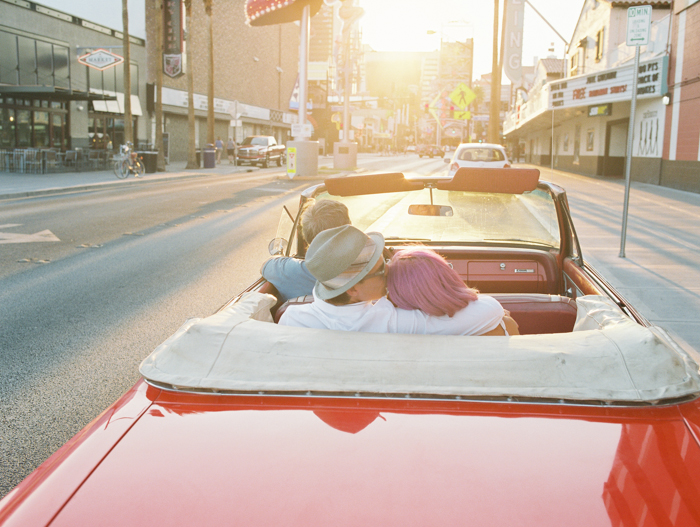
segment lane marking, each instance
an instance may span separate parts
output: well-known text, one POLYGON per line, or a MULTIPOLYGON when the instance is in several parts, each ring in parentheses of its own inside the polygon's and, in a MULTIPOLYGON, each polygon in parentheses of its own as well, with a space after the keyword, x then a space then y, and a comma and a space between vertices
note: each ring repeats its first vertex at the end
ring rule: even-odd
MULTIPOLYGON (((60 242, 60 239, 54 235, 49 229, 32 234, 14 233, 0 232, 0 244, 21 243, 46 242, 60 242)), ((5 228, 9 228, 21 226, 21 224, 6 224, 0 225, 0 229, 5 228)))

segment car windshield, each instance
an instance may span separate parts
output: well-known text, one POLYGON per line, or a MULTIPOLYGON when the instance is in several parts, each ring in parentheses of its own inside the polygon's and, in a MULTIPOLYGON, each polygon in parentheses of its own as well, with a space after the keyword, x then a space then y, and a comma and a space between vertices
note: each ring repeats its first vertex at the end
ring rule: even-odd
POLYGON ((451 207, 451 214, 438 216, 409 214, 409 206, 431 204, 430 188, 419 191, 389 193, 342 197, 332 196, 326 192, 319 195, 315 199, 330 199, 343 202, 348 208, 353 225, 366 232, 375 231, 381 232, 388 241, 410 240, 428 244, 460 243, 477 244, 481 242, 494 243, 500 242, 534 244, 558 249, 560 245, 560 235, 555 206, 550 194, 539 189, 519 195, 439 190, 432 189, 432 205, 451 207))
POLYGON ((505 161, 504 153, 497 149, 485 148, 468 148, 462 150, 457 153, 457 159, 464 161, 505 161))
POLYGON ((254 145, 267 146, 267 140, 266 138, 258 137, 248 137, 243 141, 242 145, 254 145))

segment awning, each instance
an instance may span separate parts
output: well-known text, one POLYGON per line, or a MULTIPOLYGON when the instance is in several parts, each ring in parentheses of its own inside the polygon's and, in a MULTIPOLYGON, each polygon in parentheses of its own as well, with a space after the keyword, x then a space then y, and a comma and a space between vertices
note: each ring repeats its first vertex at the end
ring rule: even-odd
MULTIPOLYGON (((93 101, 93 109, 97 112, 120 114, 125 114, 124 105, 124 93, 115 93, 115 99, 102 101, 93 101)), ((141 116, 143 115, 139 99, 137 95, 131 95, 131 110, 132 116, 141 116)))
POLYGON ((81 91, 51 86, 39 86, 35 85, 27 86, 23 85, 19 86, 15 85, 2 85, 0 88, 0 94, 4 97, 29 98, 40 98, 65 101, 98 101, 115 100, 114 95, 102 93, 81 91))

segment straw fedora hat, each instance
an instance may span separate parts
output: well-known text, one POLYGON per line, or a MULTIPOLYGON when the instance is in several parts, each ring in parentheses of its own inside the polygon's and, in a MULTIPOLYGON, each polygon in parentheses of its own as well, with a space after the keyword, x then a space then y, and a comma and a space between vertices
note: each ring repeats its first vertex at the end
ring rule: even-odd
POLYGON ((352 225, 345 225, 323 231, 316 236, 308 248, 305 261, 307 269, 317 280, 314 290, 316 297, 325 300, 333 298, 345 292, 363 279, 381 258, 384 245, 384 238, 381 233, 371 232, 366 234, 352 225))

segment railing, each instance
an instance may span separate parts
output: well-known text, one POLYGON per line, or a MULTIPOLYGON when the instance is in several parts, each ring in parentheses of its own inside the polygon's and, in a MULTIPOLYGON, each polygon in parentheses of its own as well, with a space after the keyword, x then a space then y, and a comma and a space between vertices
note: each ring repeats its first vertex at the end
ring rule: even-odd
POLYGON ((100 150, 90 150, 86 151, 79 149, 62 152, 53 149, 17 148, 0 150, 0 171, 18 173, 32 173, 39 174, 59 172, 94 170, 104 170, 108 168, 109 152, 100 150))

